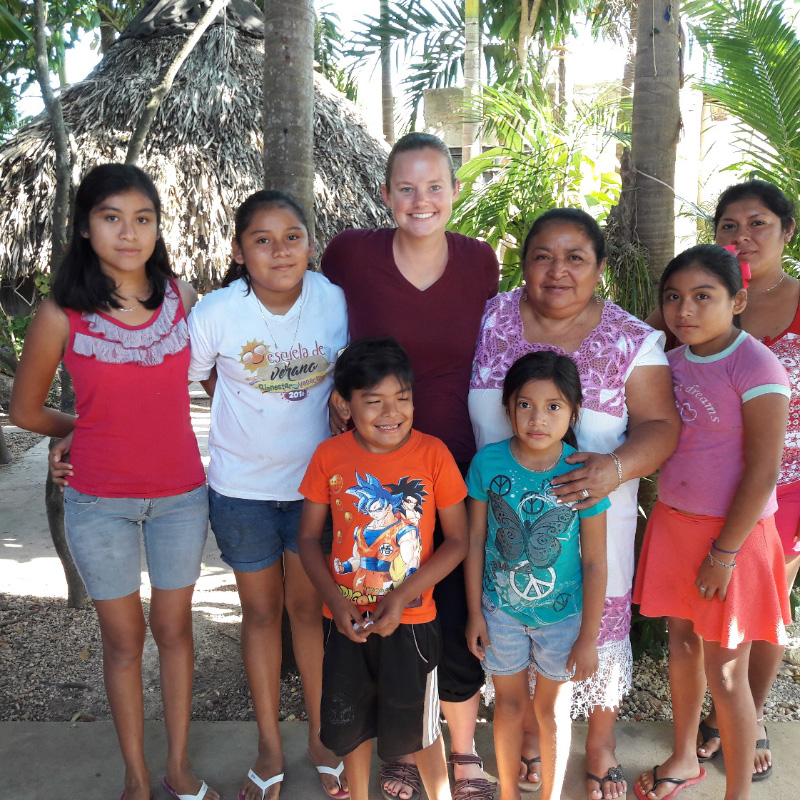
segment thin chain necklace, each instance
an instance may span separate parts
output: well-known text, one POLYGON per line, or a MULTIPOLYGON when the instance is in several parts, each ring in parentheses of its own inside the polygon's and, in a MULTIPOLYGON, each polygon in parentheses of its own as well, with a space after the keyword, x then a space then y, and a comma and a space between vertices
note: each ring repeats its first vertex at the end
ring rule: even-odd
MULTIPOLYGON (((301 291, 299 297, 299 305, 296 324, 291 344, 285 352, 286 358, 281 359, 281 363, 288 368, 291 355, 296 343, 303 307, 303 289, 301 286, 301 291)), ((264 306, 253 291, 253 295, 258 306, 259 311, 275 348, 276 355, 281 352, 277 343, 264 313, 264 306)))
POLYGON ((515 452, 515 448, 516 438, 512 438, 510 445, 511 454, 515 461, 523 468, 535 473, 547 473, 553 470, 557 465, 561 459, 563 454, 563 443, 557 457, 554 462, 544 469, 537 469, 527 466, 523 463, 515 452))
POLYGON ((126 313, 134 310, 140 307, 141 304, 137 304, 133 306, 128 308, 121 308, 112 309, 122 313, 126 313))
POLYGON ((768 288, 761 291, 764 294, 770 292, 774 289, 778 287, 783 280, 786 275, 786 273, 782 271, 781 276, 778 281, 768 288))

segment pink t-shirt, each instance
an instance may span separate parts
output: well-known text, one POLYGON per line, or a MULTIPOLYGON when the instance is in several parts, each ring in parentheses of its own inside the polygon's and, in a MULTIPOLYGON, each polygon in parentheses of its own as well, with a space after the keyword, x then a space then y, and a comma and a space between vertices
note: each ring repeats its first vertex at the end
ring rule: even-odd
MULTIPOLYGON (((672 370, 676 403, 683 423, 678 448, 662 467, 659 480, 659 499, 667 505, 690 513, 719 517, 726 516, 744 469, 742 404, 763 394, 775 393, 790 397, 789 382, 785 369, 769 349, 745 332, 741 332, 730 346, 721 352, 709 357, 696 356, 685 344, 667 353, 672 370)), ((774 489, 760 518, 773 514, 777 507, 774 489)))

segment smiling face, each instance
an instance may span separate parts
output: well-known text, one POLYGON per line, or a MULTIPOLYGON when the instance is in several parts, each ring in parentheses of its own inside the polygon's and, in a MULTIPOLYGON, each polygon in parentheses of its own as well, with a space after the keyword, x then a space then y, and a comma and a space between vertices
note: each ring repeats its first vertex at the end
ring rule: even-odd
POLYGON ((791 240, 794 229, 794 222, 788 230, 783 229, 780 218, 774 213, 758 197, 752 196, 729 204, 722 213, 715 232, 715 240, 718 245, 724 246, 733 245, 738 249, 737 258, 742 262, 749 263, 753 279, 757 280, 781 269, 781 257, 786 243, 791 240))
POLYGON ((159 235, 156 211, 153 202, 137 189, 122 193, 111 195, 92 208, 88 217, 88 228, 82 235, 87 238, 98 258, 101 270, 118 284, 123 277, 140 271, 144 272, 146 263, 153 253, 159 235))
POLYGON ((382 185, 382 197, 392 211, 397 227, 403 234, 418 238, 422 238, 443 233, 452 212, 452 206, 458 196, 459 183, 453 184, 449 163, 443 154, 429 147, 398 153, 394 159, 389 187, 382 185))
POLYGON ((721 352, 734 341, 739 331, 733 324, 733 317, 744 309, 746 302, 746 292, 742 290, 732 297, 729 291, 717 277, 697 263, 672 274, 665 284, 662 295, 662 311, 668 327, 681 342, 690 346, 693 353, 699 356, 709 356, 721 352))
POLYGON ((407 386, 403 386, 396 376, 389 375, 373 386, 353 391, 350 400, 346 402, 349 415, 352 419, 356 429, 355 436, 361 446, 372 453, 389 453, 401 447, 409 438, 413 421, 413 402, 411 389, 407 386))
POLYGON ((536 311, 544 316, 553 318, 566 317, 579 313, 590 301, 600 279, 605 262, 598 263, 593 243, 581 228, 569 222, 553 221, 542 228, 529 243, 523 268, 523 273, 528 301, 536 311))
POLYGON ((308 261, 313 252, 306 228, 291 209, 278 206, 265 206, 255 211, 247 228, 233 244, 233 257, 236 262, 245 265, 250 277, 253 290, 260 301, 275 313, 283 313, 294 303, 301 291, 303 278, 308 266, 308 261))
POLYGON ((513 398, 513 404, 509 410, 511 425, 521 452, 528 458, 542 462, 542 466, 550 463, 561 451, 563 437, 569 428, 574 411, 552 379, 530 380, 523 385, 513 398))

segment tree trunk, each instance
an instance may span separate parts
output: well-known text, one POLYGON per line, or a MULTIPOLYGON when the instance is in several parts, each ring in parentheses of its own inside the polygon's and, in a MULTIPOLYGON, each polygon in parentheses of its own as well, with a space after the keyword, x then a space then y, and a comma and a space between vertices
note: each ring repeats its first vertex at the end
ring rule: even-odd
POLYGON ((481 88, 480 79, 481 57, 480 0, 464 0, 466 41, 464 67, 465 86, 464 91, 464 118, 462 126, 462 164, 466 164, 472 157, 480 152, 479 130, 480 124, 480 104, 481 88))
POLYGON ((638 6, 636 63, 632 131, 632 156, 636 172, 636 234, 649 255, 648 264, 652 282, 656 282, 667 263, 674 256, 674 182, 676 151, 680 125, 679 97, 679 3, 668 0, 642 0, 638 6))
MULTIPOLYGON (((46 18, 43 0, 34 0, 37 77, 46 111, 51 124, 56 154, 55 173, 55 189, 52 218, 51 274, 55 270, 62 257, 68 235, 67 225, 70 211, 71 179, 71 156, 61 103, 52 91, 47 57, 46 18)), ((89 598, 69 552, 65 537, 63 495, 53 484, 48 470, 46 482, 46 509, 51 537, 64 569, 68 587, 68 606, 81 607, 89 604, 89 598)), ((62 388, 61 397, 61 409, 74 414, 74 396, 71 379, 62 363, 60 374, 62 388)))
POLYGON ((521 10, 521 14, 517 50, 517 63, 521 72, 524 72, 527 65, 529 49, 542 3, 542 0, 521 0, 520 6, 521 10))
POLYGON ((105 55, 116 40, 116 29, 107 11, 102 7, 98 7, 98 13, 100 20, 100 54, 105 55))
MULTIPOLYGON (((627 41, 625 64, 623 70, 620 98, 625 104, 619 113, 618 124, 619 129, 628 129, 631 124, 631 110, 628 104, 632 98, 634 87, 636 48, 637 7, 636 3, 630 3, 628 22, 625 32, 627 41)), ((621 162, 624 146, 620 141, 616 148, 617 159, 621 162)))
MULTIPOLYGON (((381 37, 381 47, 380 54, 382 85, 382 118, 384 138, 389 145, 393 145, 395 141, 394 118, 394 100, 392 82, 391 57, 391 41, 388 33, 383 33, 381 37)), ((389 0, 380 0, 380 17, 381 25, 384 30, 388 27, 389 0)))
POLYGON ((313 238, 314 214, 314 163, 313 159, 314 107, 313 60, 314 14, 311 0, 272 0, 265 4, 265 48, 263 94, 264 162, 264 186, 268 189, 276 189, 290 192, 305 210, 311 227, 309 234, 313 238))
POLYGON ((141 115, 129 143, 125 163, 135 165, 139 159, 147 136, 160 106, 164 98, 169 92, 177 74, 186 59, 203 34, 215 19, 226 0, 213 0, 209 8, 197 24, 167 70, 160 84, 151 90, 151 97, 141 115))
POLYGON ((0 465, 9 464, 12 460, 11 455, 6 443, 2 427, 0 427, 0 465))

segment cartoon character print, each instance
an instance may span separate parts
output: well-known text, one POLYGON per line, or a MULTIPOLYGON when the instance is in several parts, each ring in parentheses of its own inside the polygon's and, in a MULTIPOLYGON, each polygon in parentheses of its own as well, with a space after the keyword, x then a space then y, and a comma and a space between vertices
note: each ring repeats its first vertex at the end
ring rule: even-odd
MULTIPOLYGON (((357 511, 372 518, 366 525, 356 525, 353 534, 354 545, 352 557, 344 561, 334 557, 334 569, 339 574, 353 573, 353 599, 364 604, 371 603, 385 595, 401 583, 419 567, 422 550, 418 524, 421 517, 424 498, 427 494, 421 481, 406 476, 396 483, 383 485, 372 475, 367 473, 363 476, 356 472, 357 485, 347 489, 345 493, 355 497, 357 511)), ((423 598, 418 597, 406 607, 420 606, 423 598)))
MULTIPOLYGON (((488 564, 491 580, 512 605, 522 608, 529 608, 531 604, 539 604, 551 595, 556 588, 557 576, 553 567, 562 552, 561 539, 566 539, 575 517, 569 506, 557 504, 553 498, 538 492, 528 492, 520 496, 516 511, 504 496, 509 494, 512 482, 505 476, 498 476, 488 492, 489 505, 496 524, 495 542, 501 561, 492 561, 488 564)), ((563 597, 557 596, 553 600, 555 611, 566 605, 563 597)))

